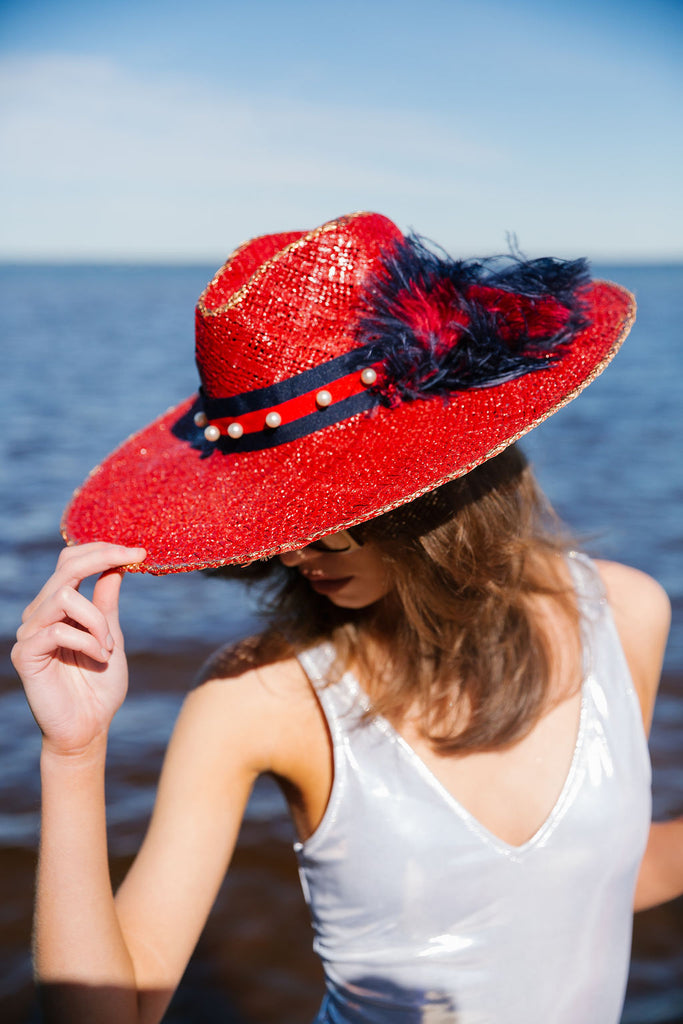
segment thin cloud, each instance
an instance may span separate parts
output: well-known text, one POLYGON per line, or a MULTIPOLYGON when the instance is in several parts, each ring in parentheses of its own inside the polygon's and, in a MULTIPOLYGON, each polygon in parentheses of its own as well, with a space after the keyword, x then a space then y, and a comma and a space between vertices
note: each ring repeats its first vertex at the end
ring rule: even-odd
POLYGON ((504 74, 494 97, 482 91, 481 77, 459 70, 471 91, 452 81, 447 104, 418 99, 405 82, 413 106, 405 108, 400 95, 382 105, 373 95, 344 102, 298 99, 278 80, 259 78, 259 91, 222 82, 212 85, 200 74, 134 71, 115 58, 47 54, 0 59, 0 129, 4 145, 0 187, 11 200, 3 214, 2 257, 11 259, 152 258, 215 260, 244 238, 263 232, 308 227, 353 209, 381 209, 404 230, 413 226, 460 255, 504 250, 506 231, 517 232, 526 253, 631 258, 681 258, 680 237, 671 229, 681 200, 676 175, 681 160, 672 134, 661 130, 661 107, 650 96, 649 117, 640 121, 635 144, 629 105, 578 100, 549 76, 533 77, 532 117, 520 83, 506 91, 504 74))
POLYGON ((423 114, 300 103, 277 97, 255 100, 239 93, 209 91, 190 78, 144 80, 108 60, 85 57, 48 56, 26 60, 7 60, 0 64, 0 89, 6 99, 0 122, 8 155, 3 173, 18 182, 44 180, 49 187, 95 183, 143 189, 151 187, 167 192, 207 186, 282 186, 343 188, 380 186, 397 194, 452 185, 452 174, 459 169, 469 174, 505 156, 490 146, 458 136, 451 126, 423 114))

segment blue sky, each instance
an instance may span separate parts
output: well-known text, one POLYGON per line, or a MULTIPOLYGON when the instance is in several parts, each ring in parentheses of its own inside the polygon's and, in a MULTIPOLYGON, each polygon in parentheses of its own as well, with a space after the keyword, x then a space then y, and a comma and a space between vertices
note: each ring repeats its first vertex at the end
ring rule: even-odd
POLYGON ((507 232, 515 232, 525 253, 626 260, 683 259, 683 131, 683 5, 672 0, 540 2, 352 0, 343 3, 197 0, 193 2, 0 0, 0 133, 2 138, 0 258, 220 260, 242 239, 262 232, 310 227, 353 209, 375 209, 440 242, 457 256, 504 250, 507 232))

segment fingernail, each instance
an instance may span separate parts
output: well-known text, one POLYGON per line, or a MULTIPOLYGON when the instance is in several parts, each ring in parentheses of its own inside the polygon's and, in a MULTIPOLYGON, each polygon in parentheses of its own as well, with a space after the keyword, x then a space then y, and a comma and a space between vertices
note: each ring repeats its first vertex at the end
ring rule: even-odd
POLYGON ((106 646, 109 651, 113 650, 114 646, 114 640, 110 633, 108 634, 105 641, 106 646))
POLYGON ((110 657, 111 653, 112 652, 104 648, 101 648, 101 652, 104 659, 106 660, 110 657))

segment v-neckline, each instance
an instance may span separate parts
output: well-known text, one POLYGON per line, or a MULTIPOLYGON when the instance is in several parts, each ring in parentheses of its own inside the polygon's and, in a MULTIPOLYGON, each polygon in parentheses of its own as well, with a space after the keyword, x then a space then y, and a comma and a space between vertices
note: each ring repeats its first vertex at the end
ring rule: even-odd
POLYGON ((457 814, 467 827, 489 845, 510 857, 519 856, 538 845, 548 834, 564 814, 571 801, 573 785, 579 769, 586 731, 589 671, 582 677, 579 718, 575 742, 567 771, 558 796, 547 815, 532 835, 521 844, 509 843, 488 828, 449 790, 405 737, 384 717, 373 712, 370 699, 352 671, 347 671, 340 681, 351 685, 356 699, 364 712, 369 710, 372 716, 368 724, 377 728, 390 738, 414 766, 425 781, 457 814))

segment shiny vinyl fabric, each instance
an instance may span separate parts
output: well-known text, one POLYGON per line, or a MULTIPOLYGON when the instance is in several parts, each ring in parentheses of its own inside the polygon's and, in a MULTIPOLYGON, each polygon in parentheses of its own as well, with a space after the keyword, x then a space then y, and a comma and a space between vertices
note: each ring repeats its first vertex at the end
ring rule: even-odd
POLYGON ((359 722, 367 700, 351 673, 329 687, 324 681, 334 653, 328 645, 303 653, 299 659, 318 693, 333 736, 335 777, 324 819, 310 840, 296 845, 301 880, 315 931, 314 947, 323 961, 328 990, 315 1024, 618 1024, 623 1000, 630 952, 633 891, 650 823, 650 766, 640 711, 618 636, 596 573, 588 559, 575 555, 570 560, 583 619, 584 675, 579 729, 572 762, 560 797, 542 827, 523 846, 511 846, 490 833, 450 795, 411 748, 384 719, 359 722))

